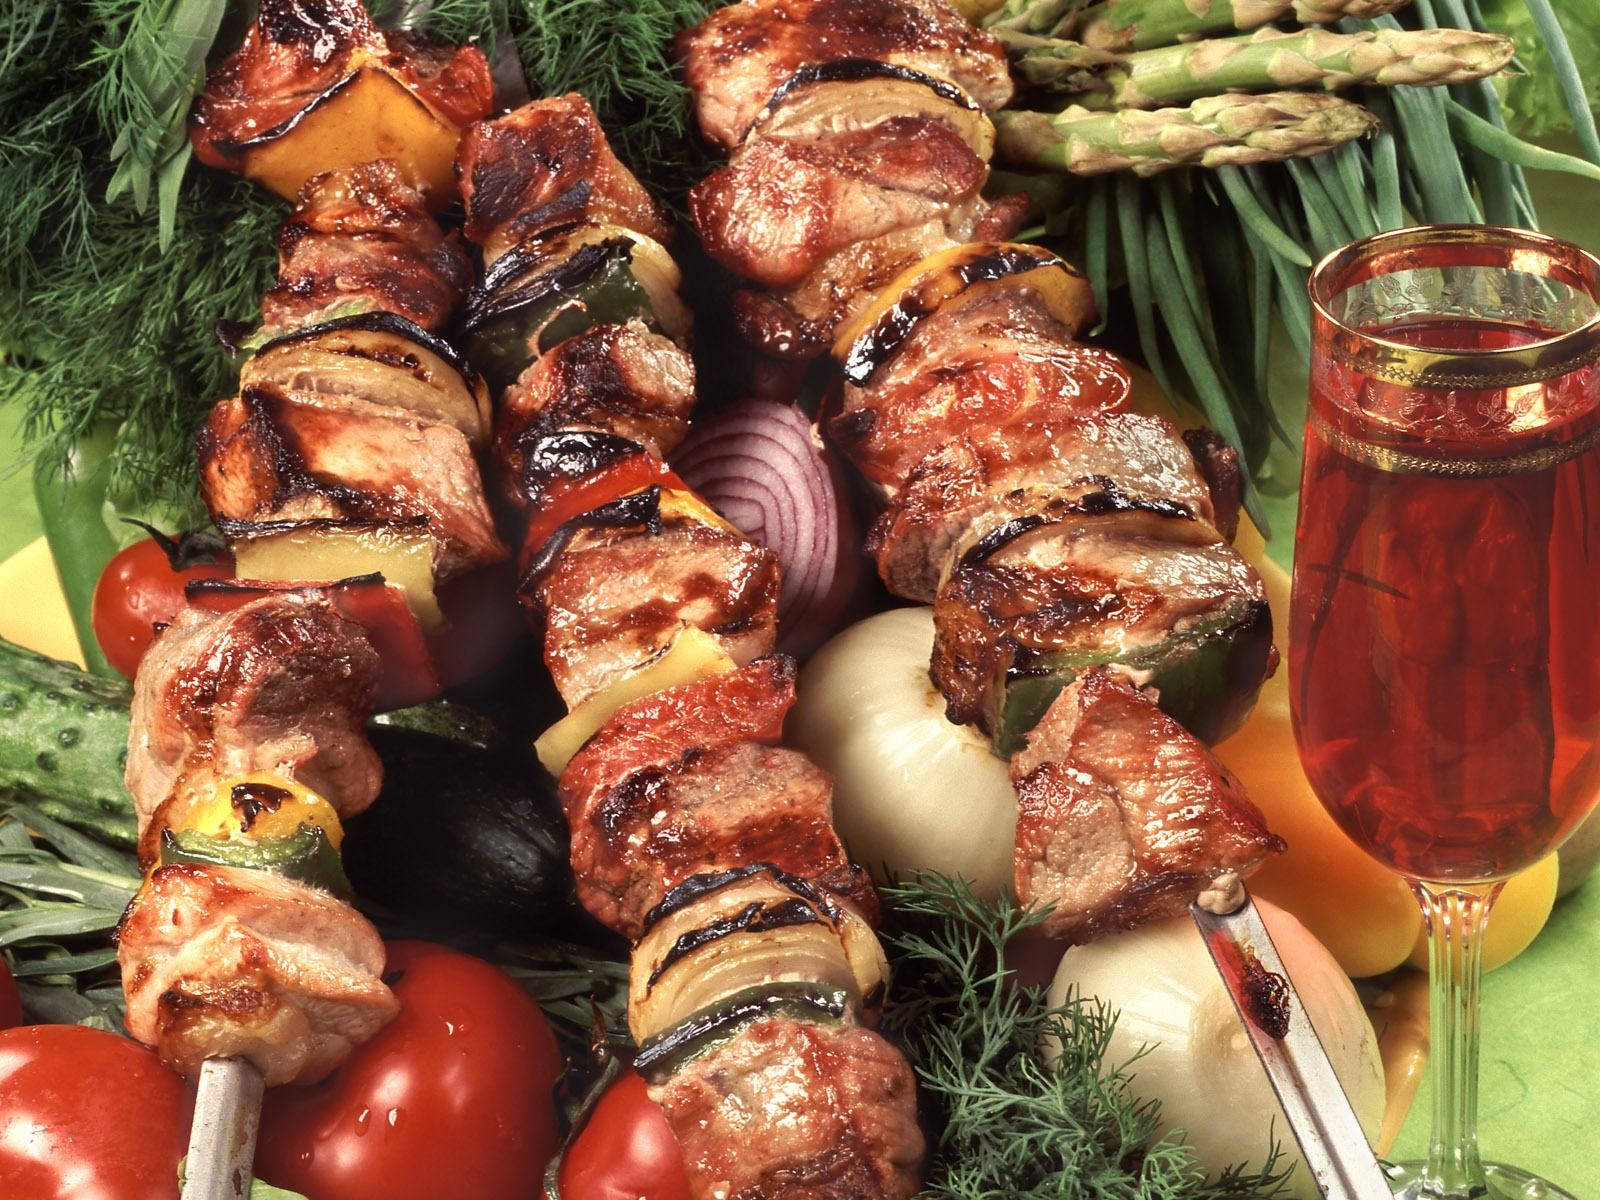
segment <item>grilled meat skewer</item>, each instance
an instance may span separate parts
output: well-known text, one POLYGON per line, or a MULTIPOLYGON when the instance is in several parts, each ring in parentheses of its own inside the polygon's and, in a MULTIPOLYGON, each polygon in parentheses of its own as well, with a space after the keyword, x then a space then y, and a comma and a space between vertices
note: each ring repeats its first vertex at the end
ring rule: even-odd
POLYGON ((642 285, 668 276, 654 256, 656 217, 579 97, 540 101, 467 131, 459 160, 469 235, 481 239, 490 270, 466 306, 469 339, 483 312, 525 314, 502 335, 475 343, 506 384, 495 429, 501 493, 527 518, 519 589, 557 687, 573 712, 562 725, 596 714, 558 753, 558 726, 540 742, 548 766, 559 772, 580 899, 596 917, 634 942, 630 1027, 641 1048, 637 1063, 678 1137, 697 1197, 863 1199, 911 1196, 922 1149, 912 1073, 902 1057, 868 1027, 883 1003, 887 969, 871 925, 877 898, 831 828, 831 781, 800 754, 777 745, 794 692, 794 662, 772 654, 779 580, 774 556, 730 528, 661 463, 661 455, 684 436, 694 381, 671 300, 642 285), (568 214, 577 224, 552 237, 546 213, 568 214))
POLYGON ((690 215, 710 255, 765 291, 735 297, 740 329, 757 348, 780 358, 831 348, 842 375, 828 431, 886 504, 867 541, 885 582, 897 594, 933 605, 936 636, 931 672, 955 721, 978 724, 1011 761, 1022 804, 1014 864, 1019 898, 1056 905, 1052 931, 1076 940, 1181 911, 1218 873, 1246 871, 1283 846, 1206 747, 1240 723, 1277 660, 1260 579, 1227 543, 1237 514, 1237 462, 1208 439, 1185 439, 1170 422, 1128 411, 1129 378, 1115 357, 1074 340, 1093 319, 1093 298, 1084 277, 1039 248, 1002 244, 1021 218, 1002 203, 984 213, 967 207, 984 180, 993 139, 980 114, 1010 96, 1003 50, 938 0, 748 0, 720 9, 676 39, 702 133, 732 157, 694 190, 690 215), (881 265, 886 245, 906 251, 891 269, 828 274, 826 315, 807 309, 796 336, 773 339, 775 306, 789 309, 806 273, 837 254, 881 265))

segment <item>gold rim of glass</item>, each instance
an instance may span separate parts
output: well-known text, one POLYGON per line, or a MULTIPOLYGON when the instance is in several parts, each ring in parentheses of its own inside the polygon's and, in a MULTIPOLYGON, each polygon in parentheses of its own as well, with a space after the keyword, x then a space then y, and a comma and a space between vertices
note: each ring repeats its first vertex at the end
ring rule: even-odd
POLYGON ((1379 233, 1330 252, 1312 269, 1307 288, 1316 316, 1333 327, 1339 336, 1328 340, 1332 355, 1361 373, 1402 385, 1473 388, 1518 386, 1546 381, 1600 360, 1600 258, 1572 244, 1535 231, 1492 225, 1455 224, 1410 227, 1379 233), (1596 314, 1577 327, 1525 345, 1472 351, 1430 349, 1395 341, 1350 326, 1333 313, 1333 299, 1361 280, 1414 266, 1456 266, 1407 257, 1451 246, 1477 247, 1507 252, 1506 261, 1459 264, 1493 266, 1544 276, 1587 291, 1597 304, 1596 314), (1393 262, 1391 267, 1358 275, 1360 266, 1393 262))

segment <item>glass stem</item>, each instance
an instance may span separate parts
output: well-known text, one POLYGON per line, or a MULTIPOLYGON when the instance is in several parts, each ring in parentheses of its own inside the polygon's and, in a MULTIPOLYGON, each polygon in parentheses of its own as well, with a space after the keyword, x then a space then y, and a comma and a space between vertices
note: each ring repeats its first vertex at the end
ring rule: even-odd
POLYGON ((1503 882, 1478 885, 1438 885, 1413 881, 1412 886, 1422 906, 1429 949, 1431 1036, 1428 1068, 1433 1098, 1432 1133, 1427 1165, 1421 1181, 1421 1195, 1446 1200, 1485 1196, 1487 1188, 1477 1142, 1477 1102, 1480 996, 1483 942, 1489 911, 1503 888, 1503 882))

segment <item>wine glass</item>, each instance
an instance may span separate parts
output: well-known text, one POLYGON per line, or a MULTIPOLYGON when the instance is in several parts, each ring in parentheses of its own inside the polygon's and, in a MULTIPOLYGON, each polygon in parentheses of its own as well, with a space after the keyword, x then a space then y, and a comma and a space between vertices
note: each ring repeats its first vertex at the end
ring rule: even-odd
POLYGON ((1484 926, 1507 877, 1555 850, 1600 799, 1600 361, 1600 260, 1570 244, 1534 232, 1489 226, 1428 226, 1387 232, 1349 245, 1324 258, 1311 277, 1314 343, 1294 574, 1290 645, 1292 711, 1301 760, 1322 803, 1357 845, 1408 880, 1422 907, 1430 949, 1433 1121, 1428 1161, 1389 1169, 1397 1194, 1419 1197, 1564 1197, 1566 1193, 1517 1168, 1481 1162, 1476 1133, 1479 990, 1484 926))

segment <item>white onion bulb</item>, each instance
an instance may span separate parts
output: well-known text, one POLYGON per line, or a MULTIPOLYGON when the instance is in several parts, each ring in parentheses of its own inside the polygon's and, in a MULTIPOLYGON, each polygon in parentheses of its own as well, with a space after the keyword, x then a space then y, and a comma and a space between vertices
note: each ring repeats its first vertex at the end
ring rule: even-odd
MULTIPOLYGON (((1180 1128, 1210 1175, 1239 1163, 1261 1164, 1276 1138, 1289 1161, 1299 1156, 1288 1125, 1239 1017, 1191 919, 1181 916, 1066 951, 1049 992, 1051 1003, 1061 1004, 1070 990, 1099 1000, 1119 1014, 1107 1058, 1108 1065, 1125 1063, 1142 1049, 1146 1052, 1131 1068, 1135 1095, 1161 1103, 1162 1132, 1180 1128)), ((1351 984, 1327 949, 1291 914, 1258 898, 1255 902, 1369 1140, 1376 1140, 1385 1103, 1384 1076, 1375 1034, 1351 984)), ((1291 1184, 1293 1196, 1317 1200, 1319 1193, 1304 1166, 1297 1166, 1291 1184)))
POLYGON ((795 745, 835 776, 835 823, 853 858, 879 875, 916 869, 935 870, 971 881, 979 894, 992 897, 1011 882, 1016 799, 1006 765, 991 753, 987 739, 970 727, 953 725, 945 715, 945 703, 927 675, 934 634, 931 608, 917 607, 883 612, 850 626, 825 644, 800 672, 797 703, 786 730, 795 745))

